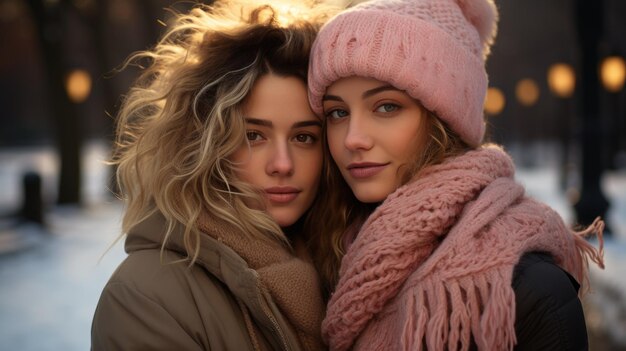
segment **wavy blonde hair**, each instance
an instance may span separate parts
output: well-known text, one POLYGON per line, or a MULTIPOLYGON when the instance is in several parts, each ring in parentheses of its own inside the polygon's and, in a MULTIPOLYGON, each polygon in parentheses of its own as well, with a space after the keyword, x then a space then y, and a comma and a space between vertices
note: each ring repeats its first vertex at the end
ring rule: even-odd
POLYGON ((196 224, 203 210, 240 229, 244 233, 263 240, 272 240, 288 245, 285 235, 269 215, 254 205, 264 202, 251 186, 236 177, 235 167, 229 158, 245 141, 246 124, 242 114, 242 106, 256 81, 263 75, 271 73, 281 76, 295 76, 306 82, 309 51, 319 28, 331 13, 329 8, 313 2, 281 3, 277 6, 260 4, 249 1, 227 1, 208 6, 199 5, 186 14, 176 14, 175 22, 153 49, 132 55, 125 65, 148 63, 125 99, 118 116, 117 137, 112 163, 117 165, 117 178, 126 206, 122 227, 124 233, 155 212, 162 212, 168 223, 164 244, 176 224, 184 225, 184 240, 187 257, 193 263, 199 252, 199 231, 196 224))
MULTIPOLYGON (((350 188, 343 178, 337 166, 330 155, 326 138, 326 133, 324 133, 324 152, 327 160, 323 174, 323 182, 331 191, 321 192, 319 202, 328 204, 316 215, 324 219, 316 233, 312 233, 309 243, 309 247, 313 255, 314 262, 322 280, 324 297, 328 299, 338 281, 341 261, 345 253, 344 244, 347 238, 354 238, 362 225, 378 204, 369 204, 360 202, 354 195, 350 188)), ((403 183, 407 183, 425 167, 443 162, 447 158, 457 156, 471 149, 468 145, 442 121, 430 112, 426 110, 426 131, 428 137, 424 146, 417 152, 414 160, 404 172, 402 177, 403 183)))

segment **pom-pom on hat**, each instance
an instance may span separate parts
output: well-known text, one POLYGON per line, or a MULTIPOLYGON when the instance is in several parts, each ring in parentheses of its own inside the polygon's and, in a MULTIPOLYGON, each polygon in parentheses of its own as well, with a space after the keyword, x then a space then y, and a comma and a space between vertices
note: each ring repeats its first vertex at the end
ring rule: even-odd
POLYGON ((309 74, 309 94, 312 107, 316 113, 322 115, 322 98, 329 86, 339 79, 352 76, 368 77, 389 83, 406 92, 442 120, 469 145, 476 146, 482 142, 485 130, 483 107, 488 81, 485 69, 485 60, 488 55, 497 30, 498 13, 493 0, 373 0, 358 5, 343 12, 329 21, 321 30, 313 46, 309 74))

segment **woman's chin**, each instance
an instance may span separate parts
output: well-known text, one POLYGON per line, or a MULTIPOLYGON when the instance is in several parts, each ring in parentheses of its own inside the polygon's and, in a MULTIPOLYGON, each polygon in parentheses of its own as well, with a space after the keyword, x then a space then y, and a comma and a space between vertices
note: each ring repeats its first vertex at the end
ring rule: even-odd
POLYGON ((352 189, 355 196, 360 202, 365 203, 378 203, 384 201, 389 194, 389 192, 384 191, 380 191, 379 189, 372 191, 372 189, 362 188, 355 188, 357 189, 352 189))
POLYGON ((291 226, 296 223, 299 218, 302 215, 300 215, 293 213, 272 213, 270 210, 270 215, 274 221, 278 224, 278 226, 282 228, 286 228, 291 226))

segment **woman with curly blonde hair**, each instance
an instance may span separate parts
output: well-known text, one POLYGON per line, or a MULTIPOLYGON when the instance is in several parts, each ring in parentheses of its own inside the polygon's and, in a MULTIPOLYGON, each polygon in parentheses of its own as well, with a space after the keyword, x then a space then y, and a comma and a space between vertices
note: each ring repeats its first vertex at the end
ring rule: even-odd
POLYGON ((312 219, 319 205, 315 204, 322 164, 321 123, 309 106, 305 87, 310 48, 321 23, 330 12, 318 4, 288 4, 276 6, 223 1, 209 7, 199 6, 178 18, 154 49, 133 56, 133 62, 144 60, 150 62, 126 98, 119 115, 117 148, 113 159, 126 208, 122 230, 126 234, 125 249, 128 253, 103 290, 92 322, 92 349, 235 350, 316 350, 322 348, 320 326, 324 310, 318 277, 303 244, 311 231, 318 230, 312 219))

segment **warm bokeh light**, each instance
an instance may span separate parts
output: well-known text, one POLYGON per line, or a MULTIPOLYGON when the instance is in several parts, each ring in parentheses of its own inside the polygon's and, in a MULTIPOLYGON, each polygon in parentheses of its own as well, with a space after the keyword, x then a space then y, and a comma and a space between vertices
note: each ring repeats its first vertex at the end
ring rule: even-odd
POLYGON ((70 72, 66 79, 66 90, 69 97, 72 102, 77 103, 81 103, 85 101, 90 94, 92 85, 91 77, 87 71, 79 69, 70 72))
POLYGON ((121 0, 117 0, 113 1, 109 1, 108 10, 110 18, 117 23, 127 23, 130 21, 136 20, 136 16, 139 15, 135 10, 133 1, 121 0))
POLYGON ((610 92, 618 92, 623 88, 626 77, 626 64, 623 58, 618 56, 612 56, 605 58, 602 62, 600 71, 602 83, 605 89, 610 92))
POLYGON ((548 71, 548 85, 551 91, 557 96, 562 98, 566 98, 571 97, 574 92, 576 81, 575 73, 571 65, 563 63, 558 63, 551 66, 548 71))
POLYGON ((0 1, 0 22, 9 22, 18 19, 25 12, 24 5, 22 1, 12 0, 8 0, 6 1, 0 1))
POLYGON ((96 5, 95 0, 73 0, 73 4, 79 9, 84 11, 93 9, 96 5))
POLYGON ((522 105, 527 106, 531 106, 535 105, 540 95, 540 91, 537 83, 531 79, 527 78, 519 81, 516 86, 516 98, 522 105))
POLYGON ((501 90, 497 88, 492 87, 487 90, 487 92, 484 107, 485 112, 490 115, 496 115, 502 112, 505 106, 505 99, 504 95, 501 90))

